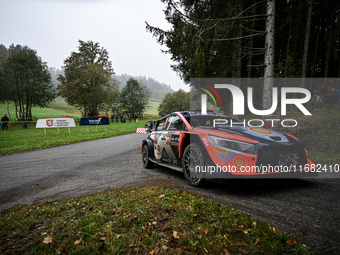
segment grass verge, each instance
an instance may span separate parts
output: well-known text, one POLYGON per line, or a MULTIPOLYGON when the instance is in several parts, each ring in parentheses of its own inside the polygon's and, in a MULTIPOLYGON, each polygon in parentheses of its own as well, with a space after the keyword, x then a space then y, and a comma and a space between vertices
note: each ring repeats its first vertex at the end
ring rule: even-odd
POLYGON ((34 123, 26 129, 19 126, 13 126, 9 123, 8 130, 0 130, 0 155, 5 155, 48 148, 75 143, 121 135, 136 132, 137 127, 143 127, 148 120, 143 119, 136 122, 119 123, 114 122, 109 125, 95 127, 95 126, 77 126, 70 129, 71 135, 67 128, 60 128, 58 133, 58 128, 53 128, 47 129, 47 134, 44 133, 44 129, 39 128, 35 128, 34 123))
POLYGON ((174 190, 167 188, 126 188, 74 198, 69 198, 59 201, 47 201, 36 204, 15 206, 0 212, 0 253, 5 254, 18 254, 22 253, 33 254, 96 254, 100 253, 109 254, 260 254, 312 254, 307 246, 298 243, 289 236, 239 211, 220 204, 210 199, 188 193, 182 190, 174 190))

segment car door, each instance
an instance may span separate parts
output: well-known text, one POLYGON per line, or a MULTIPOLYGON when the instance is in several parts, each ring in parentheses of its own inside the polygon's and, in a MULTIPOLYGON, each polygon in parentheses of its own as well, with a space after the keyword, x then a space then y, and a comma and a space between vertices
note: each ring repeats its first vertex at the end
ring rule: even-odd
POLYGON ((174 165, 179 165, 178 163, 179 157, 180 133, 183 129, 184 124, 180 117, 176 114, 172 114, 174 115, 170 115, 168 122, 167 129, 163 132, 161 140, 163 138, 161 147, 162 153, 162 161, 169 164, 174 165))
POLYGON ((168 124, 169 124, 169 116, 167 116, 161 119, 162 120, 157 121, 156 125, 155 130, 151 132, 150 137, 153 143, 154 154, 155 158, 156 161, 161 162, 162 156, 162 149, 164 146, 164 142, 166 142, 167 136, 167 132, 166 132, 168 124))

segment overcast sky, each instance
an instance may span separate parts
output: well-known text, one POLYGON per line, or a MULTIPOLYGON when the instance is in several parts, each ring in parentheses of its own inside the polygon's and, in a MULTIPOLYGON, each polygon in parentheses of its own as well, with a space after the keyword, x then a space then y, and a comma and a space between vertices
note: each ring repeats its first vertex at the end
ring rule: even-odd
POLYGON ((49 67, 62 68, 64 59, 70 56, 71 51, 77 51, 78 40, 99 42, 100 46, 108 50, 110 59, 116 74, 128 74, 134 76, 140 75, 153 78, 169 85, 175 90, 182 88, 189 92, 189 87, 182 82, 179 77, 170 67, 172 63, 169 54, 162 53, 160 49, 167 49, 159 44, 145 28, 145 21, 152 25, 167 29, 171 26, 165 20, 163 10, 166 6, 159 0, 37 0, 0 0, 0 43, 7 47, 13 43, 27 46, 36 50, 38 54, 49 67))

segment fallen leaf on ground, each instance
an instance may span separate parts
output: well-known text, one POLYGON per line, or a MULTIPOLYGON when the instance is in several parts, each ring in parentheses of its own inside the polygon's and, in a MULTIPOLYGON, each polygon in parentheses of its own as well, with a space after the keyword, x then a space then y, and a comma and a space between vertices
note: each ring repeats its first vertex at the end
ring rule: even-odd
POLYGON ((161 198, 165 197, 165 195, 163 194, 158 197, 161 198))
POLYGON ((287 242, 290 247, 295 248, 293 247, 297 246, 298 243, 294 240, 288 240, 287 242))
POLYGON ((179 239, 179 235, 177 231, 173 231, 173 237, 177 239, 179 239))
POLYGON ((257 238, 254 244, 255 247, 259 242, 260 240, 261 239, 257 238))
POLYGON ((163 245, 162 248, 163 250, 167 250, 169 248, 165 245, 163 245))
POLYGON ((46 244, 52 243, 52 237, 48 236, 46 238, 45 236, 43 243, 46 244))
POLYGON ((276 229, 274 227, 270 227, 269 225, 269 229, 274 233, 276 233, 276 229))
POLYGON ((208 230, 206 227, 204 230, 204 235, 207 236, 208 230))
POLYGON ((79 245, 82 239, 81 237, 80 239, 74 242, 75 245, 79 245))

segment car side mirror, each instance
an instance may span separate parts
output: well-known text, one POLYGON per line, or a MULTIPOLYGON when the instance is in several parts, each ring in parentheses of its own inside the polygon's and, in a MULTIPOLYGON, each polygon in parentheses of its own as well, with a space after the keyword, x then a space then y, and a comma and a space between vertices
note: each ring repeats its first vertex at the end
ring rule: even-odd
POLYGON ((148 133, 152 132, 152 131, 154 127, 155 126, 153 121, 149 121, 145 124, 146 132, 148 133))

